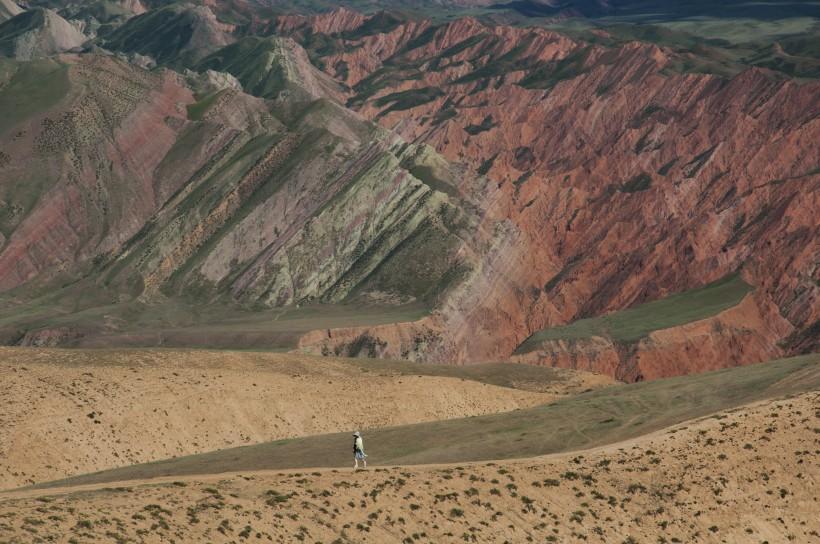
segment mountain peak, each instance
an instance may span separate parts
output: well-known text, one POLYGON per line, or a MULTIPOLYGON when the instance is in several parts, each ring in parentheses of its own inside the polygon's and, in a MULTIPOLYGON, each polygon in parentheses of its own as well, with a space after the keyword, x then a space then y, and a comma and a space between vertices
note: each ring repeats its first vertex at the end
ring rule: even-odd
POLYGON ((0 23, 1 23, 23 12, 23 9, 19 6, 12 0, 0 0, 0 23))
POLYGON ((88 40, 79 30, 51 9, 36 8, 21 13, 10 19, 0 25, 0 53, 13 57, 19 60, 29 60, 40 57, 50 56, 81 47, 88 40))

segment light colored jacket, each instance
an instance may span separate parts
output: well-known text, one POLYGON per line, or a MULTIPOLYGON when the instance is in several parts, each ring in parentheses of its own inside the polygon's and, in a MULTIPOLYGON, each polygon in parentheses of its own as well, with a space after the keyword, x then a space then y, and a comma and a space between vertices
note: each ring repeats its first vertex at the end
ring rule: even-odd
POLYGON ((363 445, 363 441, 362 437, 357 437, 355 441, 355 446, 357 450, 362 452, 363 454, 364 452, 363 445))

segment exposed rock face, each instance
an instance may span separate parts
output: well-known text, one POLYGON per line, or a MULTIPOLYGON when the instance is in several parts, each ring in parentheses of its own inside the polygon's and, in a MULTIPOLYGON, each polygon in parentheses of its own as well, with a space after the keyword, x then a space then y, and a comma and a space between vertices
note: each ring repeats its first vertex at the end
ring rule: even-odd
MULTIPOLYGON (((614 362, 599 365, 626 378, 655 376, 734 362, 753 362, 778 352, 777 343, 793 329, 808 331, 820 316, 817 259, 817 211, 820 161, 819 83, 799 83, 754 68, 731 78, 679 72, 677 54, 650 44, 631 43, 617 49, 593 46, 545 31, 486 26, 467 19, 434 28, 414 21, 365 37, 338 38, 340 45, 322 59, 327 71, 354 87, 349 104, 412 141, 425 141, 450 160, 466 162, 498 183, 492 192, 474 193, 469 186, 459 187, 467 199, 480 200, 487 226, 498 221, 508 222, 514 234, 503 251, 505 267, 467 283, 441 312, 452 346, 425 356, 464 362, 506 356, 535 330, 616 309, 713 281, 739 268, 757 289, 760 308, 774 306, 788 322, 768 329, 750 313, 750 327, 761 341, 734 355, 729 340, 714 340, 723 346, 703 355, 710 363, 695 362, 694 354, 672 371, 658 370, 668 358, 645 353, 639 370, 615 370, 614 362)), ((401 355, 402 347, 390 347, 401 335, 384 334, 385 355, 401 355)))
POLYGON ((309 30, 322 34, 334 34, 354 30, 360 27, 367 21, 367 17, 357 12, 341 7, 326 13, 310 17, 296 14, 279 16, 275 21, 275 30, 281 33, 291 33, 309 30))
POLYGON ((1 23, 23 12, 23 9, 19 6, 12 0, 0 0, 0 23, 1 23))
POLYGON ((87 39, 77 28, 51 10, 38 8, 21 13, 9 19, 0 26, 0 54, 24 61, 53 55, 81 47, 87 39))
POLYGON ((177 66, 190 65, 210 53, 235 41, 232 34, 235 29, 233 25, 219 21, 208 6, 197 6, 190 4, 173 4, 162 8, 152 10, 132 18, 105 38, 103 43, 106 47, 128 53, 139 53, 154 58, 158 63, 177 66))
POLYGON ((195 72, 188 70, 185 74, 186 80, 190 87, 199 95, 206 95, 229 89, 238 91, 242 91, 242 85, 232 74, 211 70, 207 70, 203 72, 195 72))
POLYGON ((134 15, 139 15, 145 13, 146 11, 145 7, 140 0, 120 0, 119 5, 126 11, 134 15))
MULTIPOLYGON (((84 56, 77 59, 67 59, 68 65, 43 61, 38 65, 59 75, 41 82, 64 90, 53 110, 36 112, 6 132, 4 149, 10 160, 0 172, 0 183, 7 212, 3 226, 9 234, 0 254, 0 286, 7 291, 42 274, 53 275, 78 269, 82 262, 114 250, 136 233, 156 209, 176 188, 168 178, 154 178, 153 174, 175 143, 186 123, 184 104, 193 100, 190 92, 171 73, 150 73, 112 58, 84 56), (19 189, 17 179, 39 184, 29 189, 39 191, 35 200, 19 189)), ((10 84, 27 76, 27 66, 18 65, 10 84)))
POLYGON ((656 331, 636 343, 620 344, 598 336, 587 340, 569 340, 545 342, 537 352, 513 357, 513 361, 567 368, 593 368, 624 381, 637 381, 682 375, 714 369, 714 361, 723 361, 726 366, 756 363, 777 358, 784 352, 778 345, 778 341, 789 334, 793 328, 778 312, 776 307, 759 295, 750 294, 737 306, 714 317, 673 328, 656 331))
POLYGON ((55 8, 59 10, 59 14, 90 39, 96 39, 99 32, 106 34, 136 15, 140 15, 146 12, 146 8, 140 0, 85 0, 81 2, 51 3, 55 8))
POLYGON ((301 99, 311 99, 326 98, 341 103, 345 98, 339 83, 313 66, 303 48, 290 38, 269 37, 265 38, 249 37, 241 40, 210 55, 196 65, 199 72, 215 70, 232 74, 242 83, 248 93, 265 98, 275 98, 285 91, 289 94, 300 95, 301 99))
MULTIPOLYGON (((7 209, 15 211, 5 217, 9 236, 0 253, 0 289, 9 290, 27 284, 28 288, 62 277, 92 276, 118 296, 138 296, 145 301, 183 295, 207 302, 217 297, 266 306, 278 306, 314 300, 333 301, 387 291, 404 299, 433 304, 459 277, 450 273, 467 265, 458 253, 472 220, 446 181, 434 188, 411 173, 450 166, 430 151, 407 144, 326 97, 325 74, 315 72, 294 43, 281 39, 279 55, 267 60, 287 81, 269 103, 229 87, 196 101, 181 77, 169 71, 148 72, 115 58, 85 55, 51 67, 66 72, 66 93, 55 106, 12 125, 6 134, 21 134, 3 149, 8 160, 0 174, 7 209), (14 188, 20 172, 31 174, 31 160, 43 165, 41 197, 32 202, 14 188), (417 264, 415 268, 401 265, 406 260, 417 264)), ((53 343, 59 332, 44 338, 30 341, 53 343)))
POLYGON ((420 322, 310 333, 301 341, 304 350, 456 363, 506 359, 537 330, 624 308, 712 282, 738 270, 755 289, 754 300, 707 322, 657 332, 626 350, 610 342, 549 346, 527 359, 542 364, 583 367, 634 380, 747 363, 816 346, 820 304, 816 210, 820 209, 820 86, 753 68, 729 77, 686 71, 691 55, 640 42, 611 46, 588 44, 547 30, 485 25, 471 17, 443 24, 380 13, 366 16, 342 10, 329 15, 251 20, 241 31, 217 20, 208 6, 173 5, 135 16, 106 39, 107 47, 130 54, 149 55, 163 65, 194 67, 205 76, 191 85, 169 72, 148 73, 126 63, 89 56, 52 66, 54 75, 64 70, 70 84, 58 101, 0 126, 4 134, 15 134, 0 156, 0 180, 5 208, 0 256, 0 288, 8 290, 84 276, 108 287, 110 297, 150 301, 179 296, 204 302, 227 300, 263 307, 356 300, 422 301, 434 311, 420 322), (16 189, 22 174, 37 180, 36 199, 16 189), (231 79, 209 81, 208 70, 231 75, 231 79))

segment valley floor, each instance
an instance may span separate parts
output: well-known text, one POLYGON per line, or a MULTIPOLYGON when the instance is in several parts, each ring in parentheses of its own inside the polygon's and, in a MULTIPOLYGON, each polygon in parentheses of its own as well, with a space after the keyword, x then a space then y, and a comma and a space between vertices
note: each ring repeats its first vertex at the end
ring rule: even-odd
POLYGON ((250 472, 44 490, 30 489, 0 494, 0 542, 335 542, 604 542, 608 543, 705 542, 820 542, 820 520, 817 515, 820 492, 820 393, 814 391, 787 398, 748 405, 678 425, 633 440, 591 450, 515 461, 403 467, 378 466, 356 473, 343 469, 250 472))

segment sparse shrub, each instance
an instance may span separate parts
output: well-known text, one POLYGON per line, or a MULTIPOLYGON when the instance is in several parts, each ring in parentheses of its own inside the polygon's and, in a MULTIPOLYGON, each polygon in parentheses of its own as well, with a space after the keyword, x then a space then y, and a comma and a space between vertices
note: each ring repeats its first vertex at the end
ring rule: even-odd
POLYGON ((266 492, 267 499, 265 501, 268 506, 276 506, 288 502, 296 493, 282 494, 275 490, 270 490, 266 492))

